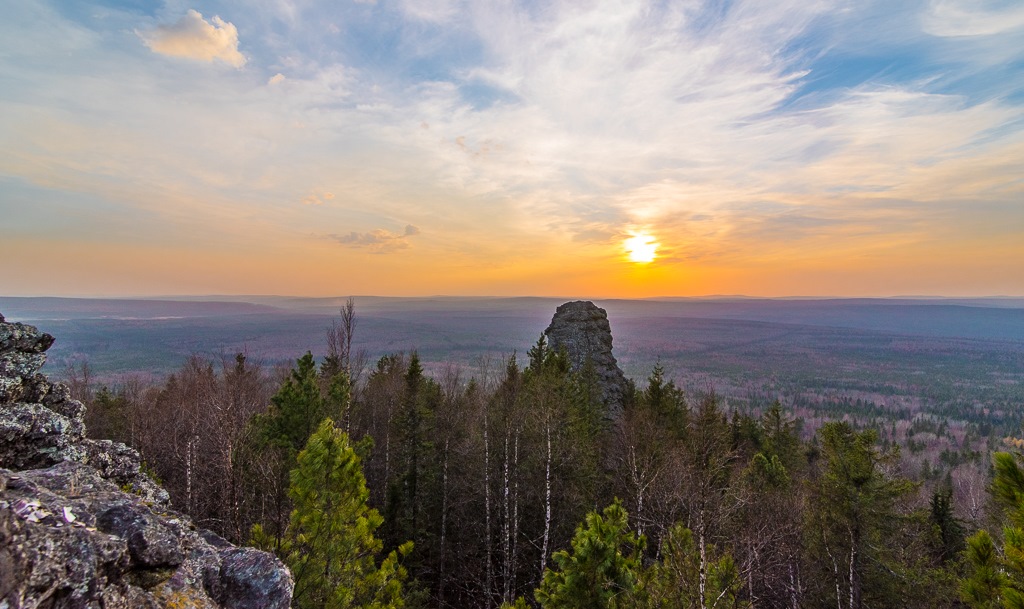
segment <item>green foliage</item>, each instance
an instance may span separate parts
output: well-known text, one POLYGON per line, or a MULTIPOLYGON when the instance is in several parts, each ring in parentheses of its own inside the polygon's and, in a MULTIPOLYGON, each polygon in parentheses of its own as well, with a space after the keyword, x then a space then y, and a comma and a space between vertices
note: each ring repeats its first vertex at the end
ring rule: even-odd
POLYGON ((109 439, 126 443, 130 443, 131 439, 128 427, 128 414, 129 406, 127 397, 120 391, 111 391, 105 384, 96 393, 89 405, 89 409, 86 413, 89 432, 91 437, 109 439))
POLYGON ((787 488, 790 484, 791 480, 788 472, 777 455, 773 454, 767 456, 763 453, 759 452, 752 458, 748 473, 757 480, 762 482, 773 488, 787 488))
POLYGON ((778 456, 781 464, 789 470, 796 469, 801 463, 804 457, 801 450, 800 436, 801 424, 799 419, 786 419, 780 402, 776 400, 763 414, 761 420, 762 435, 763 441, 762 450, 764 454, 778 456))
POLYGON ((289 472, 294 468, 298 454, 319 424, 326 418, 340 419, 346 411, 349 399, 349 382, 345 372, 339 372, 328 380, 325 391, 312 354, 308 352, 296 361, 296 366, 274 396, 266 413, 254 416, 252 421, 254 445, 247 449, 263 454, 272 473, 271 487, 267 489, 274 514, 266 524, 277 545, 282 543, 289 509, 287 493, 289 472))
POLYGON ((555 553, 552 558, 555 568, 547 570, 535 595, 544 609, 598 609, 634 607, 642 591, 641 580, 642 573, 641 554, 646 541, 630 531, 627 522, 627 513, 617 500, 600 514, 593 512, 587 514, 584 525, 578 527, 571 543, 571 552, 563 550, 555 553))
POLYGON ((1000 602, 1001 592, 1008 580, 1001 570, 995 545, 991 537, 984 529, 967 539, 967 546, 965 551, 968 568, 968 576, 961 581, 960 590, 962 600, 974 609, 995 609, 1002 606, 1000 602))
POLYGON ((399 563, 399 555, 408 554, 412 548, 411 542, 388 554, 378 566, 377 555, 381 552, 382 542, 373 535, 382 522, 381 516, 367 505, 369 494, 361 469, 360 460, 344 432, 335 428, 332 420, 326 418, 297 457, 297 467, 292 472, 289 494, 295 506, 291 514, 288 528, 280 545, 258 525, 253 530, 253 544, 266 549, 274 549, 291 570, 295 579, 293 606, 302 609, 346 609, 351 608, 396 609, 404 606, 402 587, 407 572, 399 563))
POLYGON ((707 558, 703 599, 700 592, 701 566, 701 556, 691 530, 678 522, 663 540, 660 553, 661 561, 652 565, 649 570, 647 589, 650 609, 738 609, 749 604, 740 600, 743 582, 732 556, 727 552, 721 552, 711 543, 704 549, 707 558))
POLYGON ((818 568, 825 568, 821 580, 832 582, 822 586, 824 593, 830 595, 836 590, 847 590, 839 597, 848 599, 845 605, 855 609, 865 606, 899 606, 895 600, 905 594, 899 589, 914 578, 908 573, 912 566, 903 561, 893 540, 907 522, 899 503, 916 488, 912 482, 888 473, 899 459, 896 450, 883 453, 875 448, 877 437, 875 430, 856 432, 846 422, 832 422, 823 426, 820 432, 824 469, 814 489, 814 502, 808 527, 818 568))
POLYGON ((267 414, 257 418, 262 438, 267 444, 284 449, 292 454, 297 454, 306 443, 313 432, 324 418, 339 418, 348 396, 348 381, 342 371, 330 379, 328 396, 324 396, 321 390, 320 378, 311 351, 297 360, 297 364, 286 381, 271 399, 271 406, 267 414))
POLYGON ((417 561, 426 549, 427 525, 432 505, 438 465, 431 434, 434 424, 435 409, 441 400, 440 389, 436 382, 424 376, 418 355, 413 351, 403 378, 404 389, 400 408, 393 422, 394 436, 396 440, 397 474, 388 488, 385 510, 388 517, 386 541, 391 548, 410 538, 417 546, 417 561))
POLYGON ((528 360, 527 373, 537 375, 547 374, 561 377, 567 375, 570 369, 567 353, 564 349, 558 351, 551 349, 547 342, 546 335, 541 334, 537 342, 528 352, 528 360))
POLYGON ((952 489, 948 489, 935 491, 930 502, 930 522, 938 531, 939 553, 939 559, 944 562, 952 561, 963 551, 965 533, 962 525, 953 514, 952 489))
POLYGON ((1020 456, 1002 452, 993 455, 994 474, 992 493, 996 503, 1003 510, 1003 516, 1007 523, 1003 529, 1003 544, 1001 556, 990 534, 983 530, 968 539, 965 554, 969 574, 960 583, 961 598, 974 609, 994 609, 1000 607, 1011 609, 1024 609, 1024 472, 1020 465, 1020 456))
POLYGON ((659 361, 655 366, 647 380, 648 384, 646 389, 640 396, 640 403, 650 411, 659 425, 672 433, 675 438, 682 438, 686 430, 688 414, 687 404, 682 390, 676 387, 673 381, 664 379, 664 369, 659 361))
POLYGON ((997 504, 1003 511, 1010 524, 1015 527, 1024 528, 1024 471, 1020 466, 1018 457, 1006 452, 1000 452, 993 455, 994 476, 992 486, 992 494, 997 504))

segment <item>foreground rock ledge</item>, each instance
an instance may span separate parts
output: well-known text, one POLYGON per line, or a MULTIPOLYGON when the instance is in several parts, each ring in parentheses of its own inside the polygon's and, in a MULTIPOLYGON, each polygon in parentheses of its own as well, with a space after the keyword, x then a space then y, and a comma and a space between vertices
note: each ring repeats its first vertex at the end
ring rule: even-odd
POLYGON ((39 372, 54 338, 29 325, 6 322, 0 314, 0 609, 49 608, 179 608, 284 609, 290 604, 294 580, 283 564, 269 553, 234 546, 209 531, 197 529, 189 518, 170 509, 167 493, 141 472, 139 454, 123 444, 87 438, 83 421, 84 409, 63 384, 52 384, 39 372))

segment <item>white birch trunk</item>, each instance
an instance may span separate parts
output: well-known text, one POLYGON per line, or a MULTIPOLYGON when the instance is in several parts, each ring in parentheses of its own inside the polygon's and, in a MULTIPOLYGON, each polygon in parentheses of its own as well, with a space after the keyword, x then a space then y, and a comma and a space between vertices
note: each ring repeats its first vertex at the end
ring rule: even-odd
POLYGON ((543 578, 546 568, 549 549, 551 523, 552 519, 551 490, 551 475, 552 449, 550 431, 550 421, 548 421, 545 427, 546 446, 545 477, 545 518, 541 557, 540 570, 540 577, 543 578))
POLYGON ((503 532, 502 539, 503 561, 503 589, 502 598, 503 602, 509 602, 510 591, 511 533, 510 502, 510 479, 509 430, 506 429, 504 441, 503 488, 503 532))
POLYGON ((485 491, 485 536, 486 558, 485 596, 485 606, 489 606, 490 602, 489 600, 493 589, 492 545, 491 526, 491 499, 489 469, 489 436, 488 413, 488 407, 485 403, 484 410, 484 457, 485 491))
POLYGON ((700 520, 698 524, 698 530, 699 558, 700 562, 699 567, 699 605, 701 609, 707 609, 705 599, 707 583, 707 562, 706 541, 704 521, 704 514, 702 509, 699 515, 700 520))
POLYGON ((444 446, 442 486, 441 526, 440 537, 440 567, 438 597, 439 604, 444 607, 444 597, 446 578, 446 538, 448 506, 448 484, 449 462, 449 438, 446 436, 444 446))

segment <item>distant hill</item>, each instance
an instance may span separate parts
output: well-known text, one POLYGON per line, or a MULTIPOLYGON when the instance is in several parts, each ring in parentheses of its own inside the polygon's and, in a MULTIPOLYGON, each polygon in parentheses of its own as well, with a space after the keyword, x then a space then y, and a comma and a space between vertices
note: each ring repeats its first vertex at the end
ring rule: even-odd
POLYGON ((199 301, 132 299, 103 299, 48 297, 0 297, 0 312, 12 320, 27 321, 89 319, 153 320, 157 319, 211 317, 281 312, 281 309, 266 305, 242 301, 199 301))
MULTIPOLYGON (((614 353, 627 377, 643 380, 659 360, 669 376, 686 383, 712 382, 722 394, 744 397, 765 387, 783 388, 793 395, 806 391, 819 395, 835 388, 875 395, 904 394, 979 403, 1024 404, 1024 308, 1007 299, 994 306, 963 300, 869 299, 789 300, 728 298, 720 299, 595 300, 608 314, 614 339, 614 353)), ((60 376, 69 364, 86 361, 100 380, 115 382, 123 373, 138 372, 159 377, 175 371, 192 354, 228 360, 240 351, 269 365, 287 364, 308 350, 318 357, 326 352, 325 334, 346 298, 296 298, 262 296, 233 300, 223 297, 141 300, 0 297, 0 312, 11 320, 32 323, 60 338, 49 353, 48 372, 60 376)), ((451 362, 475 375, 496 370, 502 359, 516 352, 521 362, 565 298, 410 298, 356 297, 355 350, 363 353, 369 367, 382 355, 416 349, 429 372, 451 362)))

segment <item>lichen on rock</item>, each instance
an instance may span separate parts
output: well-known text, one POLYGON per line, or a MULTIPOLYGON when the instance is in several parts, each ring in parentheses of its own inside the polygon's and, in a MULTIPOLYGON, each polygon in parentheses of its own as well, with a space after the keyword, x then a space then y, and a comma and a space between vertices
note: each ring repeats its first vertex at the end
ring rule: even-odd
POLYGON ((167 493, 142 472, 138 452, 121 443, 87 438, 84 423, 84 406, 72 398, 65 384, 52 384, 39 372, 54 338, 29 325, 6 322, 0 314, 0 607, 19 609, 25 607, 103 607, 108 609, 194 607, 214 609, 286 608, 290 604, 294 581, 284 564, 270 554, 250 548, 237 548, 208 531, 198 530, 188 517, 171 510, 167 493))

